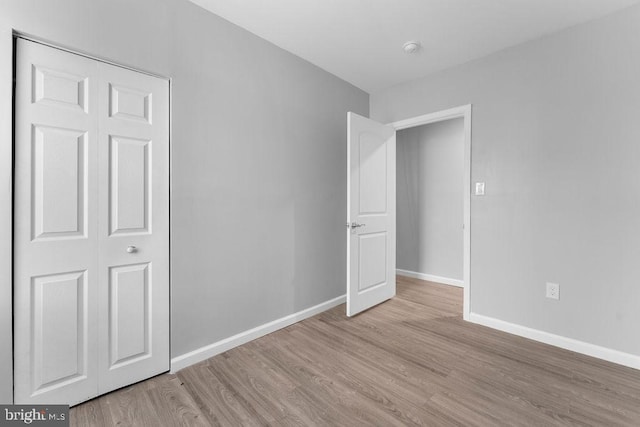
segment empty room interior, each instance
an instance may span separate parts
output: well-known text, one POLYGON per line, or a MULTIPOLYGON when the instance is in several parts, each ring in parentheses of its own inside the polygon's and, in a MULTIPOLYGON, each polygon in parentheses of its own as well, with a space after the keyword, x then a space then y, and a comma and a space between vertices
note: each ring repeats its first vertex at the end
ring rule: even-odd
POLYGON ((0 4, 0 341, 0 425, 38 424, 43 413, 74 426, 399 425, 495 426, 500 425, 640 425, 640 4, 639 0, 395 0, 270 0, 3 0, 0 4))

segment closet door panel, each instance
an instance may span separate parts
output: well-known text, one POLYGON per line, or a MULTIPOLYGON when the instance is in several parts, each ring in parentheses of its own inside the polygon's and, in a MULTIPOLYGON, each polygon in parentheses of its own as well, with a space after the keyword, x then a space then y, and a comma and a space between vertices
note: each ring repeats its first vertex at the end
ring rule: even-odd
POLYGON ((100 335, 110 339, 100 341, 100 394, 169 370, 169 142, 168 138, 169 120, 169 90, 168 81, 106 64, 100 63, 100 128, 99 141, 100 187, 105 189, 100 195, 99 235, 101 254, 99 262, 100 279, 100 335))
POLYGON ((96 251, 98 245, 97 224, 98 184, 97 173, 98 70, 95 61, 18 38, 16 62, 15 122, 14 289, 14 399, 16 403, 61 403, 74 404, 94 397, 98 390, 98 261, 96 251))

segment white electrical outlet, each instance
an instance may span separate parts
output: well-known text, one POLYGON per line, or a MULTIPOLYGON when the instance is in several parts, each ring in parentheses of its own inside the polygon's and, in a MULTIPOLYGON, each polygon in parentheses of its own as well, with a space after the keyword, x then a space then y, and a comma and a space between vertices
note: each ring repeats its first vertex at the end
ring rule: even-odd
POLYGON ((476 196, 484 196, 485 194, 485 183, 483 182, 476 182, 475 185, 475 192, 474 192, 476 196))
POLYGON ((548 282, 546 284, 546 297, 552 299, 559 300, 560 292, 560 285, 556 283, 552 283, 548 282))

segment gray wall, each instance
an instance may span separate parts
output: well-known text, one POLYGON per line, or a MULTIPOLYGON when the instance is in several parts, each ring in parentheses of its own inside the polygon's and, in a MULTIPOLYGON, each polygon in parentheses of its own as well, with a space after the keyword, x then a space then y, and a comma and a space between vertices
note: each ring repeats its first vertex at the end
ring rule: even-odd
MULTIPOLYGON (((82 51, 173 78, 172 111, 172 292, 172 356, 176 356, 341 295, 345 294, 346 258, 344 223, 346 208, 346 112, 350 110, 368 116, 368 95, 355 87, 184 0, 60 0, 56 1, 4 0, 0 6, 0 24, 82 51)), ((3 344, 0 367, 6 365, 9 352, 3 344)), ((4 85, 0 97, 6 103, 11 97, 4 85)), ((7 204, 4 179, 0 206, 7 204)), ((6 390, 8 377, 0 377, 6 390)), ((10 58, 2 57, 3 68, 10 58)), ((2 139, 3 148, 11 142, 2 139)))
POLYGON ((397 268, 457 280, 463 280, 463 183, 464 161, 464 119, 458 118, 402 130, 397 132, 397 268))
POLYGON ((640 352, 640 139, 640 7, 636 6, 611 16, 558 33, 425 78, 371 94, 371 117, 386 123, 469 103, 473 104, 472 153, 472 181, 486 181, 486 196, 471 199, 471 312, 640 356, 640 352), (545 299, 545 281, 561 284, 560 301, 545 299))

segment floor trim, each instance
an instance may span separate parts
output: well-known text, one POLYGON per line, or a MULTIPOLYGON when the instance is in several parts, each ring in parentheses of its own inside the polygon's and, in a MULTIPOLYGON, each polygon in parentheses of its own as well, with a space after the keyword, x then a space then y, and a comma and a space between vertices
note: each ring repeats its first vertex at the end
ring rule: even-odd
POLYGON ((396 273, 403 276, 434 282, 452 286, 460 287, 464 287, 464 282, 461 280, 449 278, 428 274, 422 273, 406 270, 400 269, 396 269, 396 273))
POLYGON ((346 294, 284 317, 275 320, 243 332, 184 354, 171 359, 171 374, 177 371, 243 344, 313 316, 341 304, 345 303, 346 299, 346 294))
POLYGON ((635 355, 584 342, 519 325, 470 312, 469 321, 498 330, 530 339, 600 359, 621 365, 636 369, 640 369, 640 356, 635 355))

